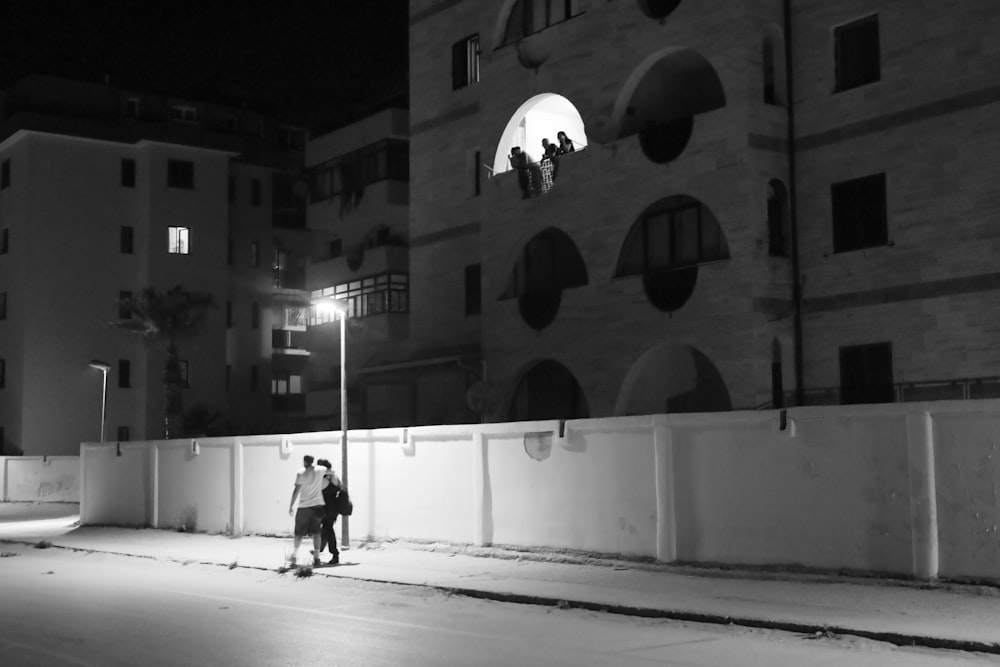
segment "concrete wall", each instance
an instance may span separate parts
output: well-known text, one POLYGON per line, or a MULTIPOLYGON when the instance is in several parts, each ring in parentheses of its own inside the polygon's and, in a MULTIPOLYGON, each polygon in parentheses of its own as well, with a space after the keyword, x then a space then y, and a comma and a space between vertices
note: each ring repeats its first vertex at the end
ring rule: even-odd
MULTIPOLYGON (((924 579, 941 578, 1000 581, 1000 499, 1000 473, 994 461, 1000 430, 1000 400, 802 408, 776 411, 657 415, 583 420, 440 426, 350 432, 348 482, 356 509, 349 526, 353 540, 394 538, 471 544, 564 549, 652 558, 660 561, 791 567, 868 572, 924 579)), ((292 525, 286 508, 303 454, 327 458, 341 471, 340 432, 298 434, 83 446, 81 517, 84 523, 186 527, 213 532, 289 534, 292 525)))
POLYGON ((31 456, 5 457, 0 455, 0 501, 9 502, 78 502, 80 497, 80 458, 75 456, 57 456, 53 457, 31 456))

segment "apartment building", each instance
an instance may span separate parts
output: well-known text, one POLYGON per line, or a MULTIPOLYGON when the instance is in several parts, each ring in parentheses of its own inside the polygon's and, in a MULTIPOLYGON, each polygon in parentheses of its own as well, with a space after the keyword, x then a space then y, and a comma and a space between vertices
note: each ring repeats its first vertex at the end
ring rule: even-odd
POLYGON ((309 141, 306 150, 306 172, 309 184, 308 228, 311 240, 307 285, 313 305, 334 299, 347 306, 346 321, 321 307, 314 307, 308 332, 309 365, 306 379, 306 411, 312 428, 340 429, 341 396, 340 327, 346 322, 345 341, 348 423, 353 428, 465 422, 477 419, 463 399, 469 373, 478 373, 478 341, 470 335, 457 342, 450 334, 446 345, 433 336, 421 336, 414 326, 424 322, 412 302, 411 255, 426 243, 409 234, 409 118, 406 110, 390 108, 309 141))
POLYGON ((198 428, 243 434, 276 428, 272 389, 284 375, 281 331, 295 328, 287 326, 285 301, 306 301, 304 252, 305 214, 300 184, 304 132, 254 111, 46 77, 28 77, 4 92, 0 109, 0 415, 2 453, 75 454, 83 441, 110 440, 146 439, 164 437, 163 348, 111 325, 121 317, 119 300, 150 287, 164 292, 174 286, 211 295, 215 304, 200 335, 179 341, 185 407, 200 414, 198 428))
POLYGON ((1000 311, 996 311, 1000 200, 995 166, 1000 138, 997 44, 1000 4, 970 0, 946 6, 925 2, 766 0, 745 3, 632 0, 410 0, 410 345, 479 351, 482 371, 461 388, 484 419, 502 420, 768 408, 790 405, 993 397, 1000 393, 1000 311), (561 131, 575 149, 546 159, 542 139, 556 145, 561 131))

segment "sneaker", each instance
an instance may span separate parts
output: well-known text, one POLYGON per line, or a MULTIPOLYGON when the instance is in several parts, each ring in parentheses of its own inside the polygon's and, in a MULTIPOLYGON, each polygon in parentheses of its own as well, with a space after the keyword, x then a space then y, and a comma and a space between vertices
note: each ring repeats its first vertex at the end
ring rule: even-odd
POLYGON ((330 565, 335 565, 339 564, 339 553, 338 555, 334 555, 329 562, 330 565))

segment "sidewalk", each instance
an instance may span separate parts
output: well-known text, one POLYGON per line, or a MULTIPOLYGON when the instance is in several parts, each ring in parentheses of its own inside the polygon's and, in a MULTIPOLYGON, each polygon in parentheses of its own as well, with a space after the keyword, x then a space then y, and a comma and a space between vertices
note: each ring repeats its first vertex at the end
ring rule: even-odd
MULTIPOLYGON (((1000 654, 1000 590, 973 586, 923 586, 911 583, 801 575, 773 575, 755 572, 728 572, 577 557, 559 554, 529 554, 500 549, 394 543, 360 544, 342 553, 340 566, 315 569, 314 575, 431 587, 486 599, 590 609, 624 614, 777 629, 807 634, 823 633, 848 634, 904 645, 916 645, 1000 654)), ((56 547, 175 561, 280 570, 291 547, 291 538, 249 536, 237 537, 173 532, 167 530, 76 527, 75 504, 56 511, 28 508, 18 513, 21 518, 14 524, 10 507, 0 509, 0 541, 34 544, 44 539, 56 547), (29 509, 36 515, 24 517, 29 509)), ((309 554, 304 544, 299 561, 309 554)))

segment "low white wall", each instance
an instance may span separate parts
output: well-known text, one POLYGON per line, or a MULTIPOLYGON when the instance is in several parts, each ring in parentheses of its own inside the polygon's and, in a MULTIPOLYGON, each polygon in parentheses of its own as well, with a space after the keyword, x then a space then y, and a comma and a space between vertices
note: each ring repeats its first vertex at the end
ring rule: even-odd
MULTIPOLYGON (((582 420, 439 426, 349 432, 349 486, 356 509, 349 526, 352 540, 393 538, 578 550, 654 558, 662 561, 798 567, 874 572, 928 579, 942 577, 1000 581, 1000 472, 994 458, 1000 426, 1000 400, 789 409, 783 418, 779 411, 667 415, 582 420)), ((188 527, 213 532, 289 535, 292 524, 287 512, 295 474, 305 453, 330 460, 341 473, 340 432, 83 446, 82 519, 86 523, 188 527)))
POLYGON ((76 456, 24 456, 10 457, 0 456, 0 500, 11 502, 80 502, 80 458, 76 456))

